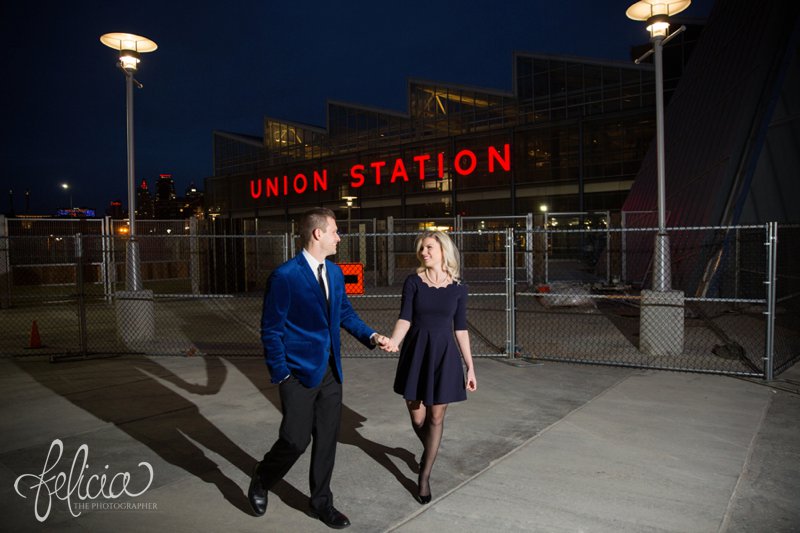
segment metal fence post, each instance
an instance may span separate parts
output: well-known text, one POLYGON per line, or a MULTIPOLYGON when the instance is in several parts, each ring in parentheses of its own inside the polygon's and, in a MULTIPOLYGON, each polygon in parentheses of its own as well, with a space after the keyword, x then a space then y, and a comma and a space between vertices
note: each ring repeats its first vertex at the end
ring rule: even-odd
POLYGON ((395 266, 394 243, 394 220, 392 216, 388 216, 387 219, 387 285, 391 286, 394 281, 395 266))
POLYGON ((611 271, 611 219, 610 212, 606 210, 606 241, 605 245, 606 251, 606 284, 610 286, 612 278, 611 271))
POLYGON ((626 212, 622 211, 621 216, 620 249, 620 280, 623 284, 627 283, 627 267, 626 244, 626 239, 627 235, 626 228, 626 212))
POLYGON ((106 216, 101 221, 101 262, 100 266, 101 270, 101 276, 103 285, 104 299, 110 303, 112 298, 114 285, 112 279, 114 268, 111 253, 111 240, 113 237, 113 231, 111 225, 111 216, 106 216))
POLYGON ((211 259, 210 264, 211 268, 210 283, 210 291, 213 293, 219 293, 219 276, 217 266, 217 244, 216 225, 217 227, 216 219, 212 219, 211 251, 211 259))
POLYGON ((533 228, 534 222, 532 213, 528 213, 526 216, 525 241, 525 251, 524 249, 525 257, 526 280, 528 287, 533 286, 534 280, 533 257, 533 228))
POLYGON ((544 214, 544 222, 543 226, 544 232, 544 250, 543 248, 544 256, 544 283, 548 285, 550 281, 549 278, 549 240, 547 228, 548 222, 548 214, 546 211, 544 214))
POLYGON ((189 219, 189 228, 190 232, 189 241, 189 272, 192 294, 200 294, 200 287, 199 283, 200 279, 200 265, 199 267, 200 258, 198 232, 198 219, 194 217, 189 219))
POLYGON ((516 352, 516 341, 515 318, 516 313, 515 304, 515 286, 514 279, 515 271, 514 228, 506 228, 506 241, 505 245, 506 251, 506 312, 507 318, 506 351, 507 357, 511 359, 515 358, 516 352))
POLYGON ((7 221, 5 215, 0 215, 0 309, 9 307, 11 300, 11 274, 9 256, 10 243, 7 228, 7 221))
POLYGON ((459 252, 459 260, 462 265, 466 264, 465 263, 464 242, 463 232, 464 230, 464 224, 463 220, 462 215, 458 214, 455 218, 454 224, 456 241, 456 246, 459 252))
POLYGON ((79 349, 82 356, 86 357, 87 353, 87 331, 86 312, 85 289, 83 270, 84 263, 83 256, 82 235, 79 233, 75 233, 75 259, 76 281, 79 327, 79 349))
POLYGON ((376 218, 372 218, 372 239, 373 243, 372 248, 372 258, 373 280, 373 286, 377 288, 378 282, 378 258, 377 251, 378 247, 377 228, 377 222, 376 218))
POLYGON ((773 379, 774 365, 774 335, 776 295, 777 249, 777 222, 771 222, 767 224, 767 241, 765 244, 767 247, 767 279, 765 283, 767 287, 766 335, 766 341, 764 363, 765 367, 764 372, 766 380, 770 381, 773 379))

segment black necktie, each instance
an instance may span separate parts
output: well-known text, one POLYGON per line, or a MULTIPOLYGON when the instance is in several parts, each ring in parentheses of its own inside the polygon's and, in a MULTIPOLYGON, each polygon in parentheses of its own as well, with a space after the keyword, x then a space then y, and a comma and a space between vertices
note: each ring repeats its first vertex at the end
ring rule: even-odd
POLYGON ((318 267, 318 282, 324 298, 329 305, 329 300, 327 295, 325 281, 324 282, 323 272, 324 264, 320 263, 318 267))

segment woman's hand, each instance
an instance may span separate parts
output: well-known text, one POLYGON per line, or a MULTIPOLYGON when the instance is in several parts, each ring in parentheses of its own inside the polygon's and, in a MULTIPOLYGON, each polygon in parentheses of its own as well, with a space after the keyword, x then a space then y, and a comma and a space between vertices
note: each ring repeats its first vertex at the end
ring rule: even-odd
POLYGON ((471 368, 467 370, 466 389, 471 392, 474 392, 477 388, 477 381, 475 375, 474 369, 471 368))

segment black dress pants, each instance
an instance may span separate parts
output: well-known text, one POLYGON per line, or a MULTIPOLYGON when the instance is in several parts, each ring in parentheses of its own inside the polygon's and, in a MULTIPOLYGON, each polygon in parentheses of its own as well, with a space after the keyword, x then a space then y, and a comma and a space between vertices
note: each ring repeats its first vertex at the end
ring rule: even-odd
POLYGON ((283 478, 306 449, 313 437, 312 453, 309 473, 310 503, 313 510, 323 510, 333 505, 330 483, 335 461, 335 455, 341 417, 342 395, 342 386, 334 377, 329 367, 322 381, 317 387, 309 388, 292 376, 279 386, 279 390, 283 415, 278 439, 265 455, 259 473, 267 491, 283 478))

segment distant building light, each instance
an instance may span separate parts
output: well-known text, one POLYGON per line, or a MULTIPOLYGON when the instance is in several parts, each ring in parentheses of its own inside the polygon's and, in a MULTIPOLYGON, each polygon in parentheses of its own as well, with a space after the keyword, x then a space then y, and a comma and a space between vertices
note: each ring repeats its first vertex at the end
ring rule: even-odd
POLYGON ((57 216, 62 217, 79 217, 83 218, 88 217, 95 217, 95 210, 86 208, 79 208, 75 208, 65 209, 60 209, 56 211, 57 216))

